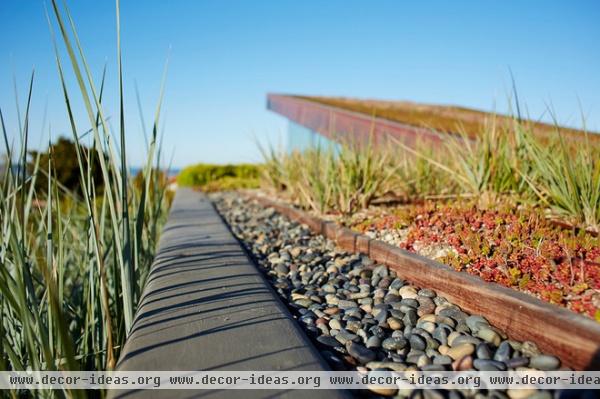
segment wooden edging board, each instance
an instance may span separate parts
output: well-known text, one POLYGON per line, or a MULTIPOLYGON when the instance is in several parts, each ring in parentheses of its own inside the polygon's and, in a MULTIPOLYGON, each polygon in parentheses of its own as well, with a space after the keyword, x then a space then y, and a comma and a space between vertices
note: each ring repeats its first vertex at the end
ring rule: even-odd
POLYGON ((422 287, 426 287, 434 290, 469 313, 484 315, 493 325, 502 330, 512 339, 535 342, 543 352, 553 354, 559 357, 563 364, 576 370, 600 370, 600 324, 583 316, 561 307, 550 304, 521 292, 493 283, 487 282, 476 276, 454 270, 438 262, 356 232, 332 222, 326 221, 301 210, 281 202, 272 200, 252 192, 243 192, 244 195, 266 207, 271 207, 294 221, 308 225, 314 233, 323 235, 336 242, 338 246, 350 252, 357 252, 367 255, 375 261, 389 266, 402 278, 422 287))

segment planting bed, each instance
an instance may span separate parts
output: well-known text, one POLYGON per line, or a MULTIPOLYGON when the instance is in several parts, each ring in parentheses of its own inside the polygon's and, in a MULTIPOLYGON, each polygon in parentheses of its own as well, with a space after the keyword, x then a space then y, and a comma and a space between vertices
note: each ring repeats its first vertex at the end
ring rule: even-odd
MULTIPOLYGON (((384 265, 379 265, 367 256, 351 253, 336 247, 333 241, 312 233, 308 227, 289 220, 271 208, 266 208, 254 201, 242 199, 237 194, 217 194, 212 197, 220 213, 229 224, 233 232, 252 254, 284 301, 292 308, 300 323, 321 350, 322 354, 335 369, 357 368, 403 370, 417 369, 426 370, 499 370, 529 368, 551 370, 561 368, 560 361, 554 355, 541 353, 535 343, 516 341, 508 338, 504 332, 493 326, 482 316, 469 314, 427 287, 415 287, 397 276, 395 272, 384 265)), ((457 397, 517 397, 521 392, 487 392, 458 391, 451 394, 457 397)), ((538 392, 535 396, 539 398, 551 397, 550 393, 538 392)), ((400 392, 406 397, 411 392, 400 392)))
POLYGON ((566 309, 553 305, 516 290, 482 280, 479 276, 454 271, 446 265, 360 233, 291 206, 280 200, 274 200, 258 192, 246 192, 244 195, 257 201, 265 207, 271 207, 293 220, 306 225, 316 234, 320 234, 332 240, 345 250, 367 255, 374 260, 389 266, 403 279, 435 290, 468 312, 476 314, 485 314, 492 324, 506 332, 515 339, 535 342, 546 351, 554 353, 567 365, 577 370, 600 370, 600 324, 566 309))

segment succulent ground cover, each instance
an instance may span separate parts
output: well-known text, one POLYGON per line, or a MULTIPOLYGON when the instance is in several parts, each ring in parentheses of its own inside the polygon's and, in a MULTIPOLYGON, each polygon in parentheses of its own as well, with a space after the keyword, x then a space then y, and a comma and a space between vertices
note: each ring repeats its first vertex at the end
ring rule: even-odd
POLYGON ((542 213, 529 209, 519 209, 509 204, 498 205, 491 209, 482 209, 470 202, 437 202, 429 201, 422 204, 388 208, 379 207, 360 212, 343 221, 352 228, 406 249, 435 259, 457 270, 477 275, 487 281, 498 283, 533 295, 546 301, 565 307, 593 318, 600 322, 600 239, 587 233, 566 230, 552 223, 542 213))

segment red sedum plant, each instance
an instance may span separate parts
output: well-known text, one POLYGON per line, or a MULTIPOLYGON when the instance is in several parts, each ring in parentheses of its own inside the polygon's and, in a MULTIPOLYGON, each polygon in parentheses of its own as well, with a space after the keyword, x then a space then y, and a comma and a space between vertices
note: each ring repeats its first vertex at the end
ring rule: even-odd
POLYGON ((479 276, 485 280, 523 291, 549 302, 560 305, 593 318, 600 322, 600 239, 587 233, 566 230, 552 223, 536 210, 515 210, 514 206, 507 205, 485 210, 468 203, 451 204, 427 202, 421 205, 412 205, 381 213, 355 224, 354 228, 362 231, 391 230, 403 229, 405 238, 398 245, 410 251, 429 245, 446 245, 455 249, 440 260, 459 271, 463 271, 479 276))

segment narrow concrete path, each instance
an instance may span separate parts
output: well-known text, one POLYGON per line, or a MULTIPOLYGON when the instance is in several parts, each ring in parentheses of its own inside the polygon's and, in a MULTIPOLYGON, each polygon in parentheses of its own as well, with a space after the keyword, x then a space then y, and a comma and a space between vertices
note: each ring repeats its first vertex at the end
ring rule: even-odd
MULTIPOLYGON (((206 197, 200 193, 187 189, 180 189, 177 193, 161 239, 158 253, 149 276, 130 336, 126 343, 118 365, 119 371, 136 370, 287 370, 291 371, 308 370, 317 371, 326 370, 327 366, 270 286, 238 243, 206 197)), ((243 398, 302 397, 320 398, 342 396, 343 392, 298 390, 281 391, 267 390, 235 391, 210 391, 150 390, 146 391, 111 391, 111 397, 174 398, 178 397, 243 398)))

